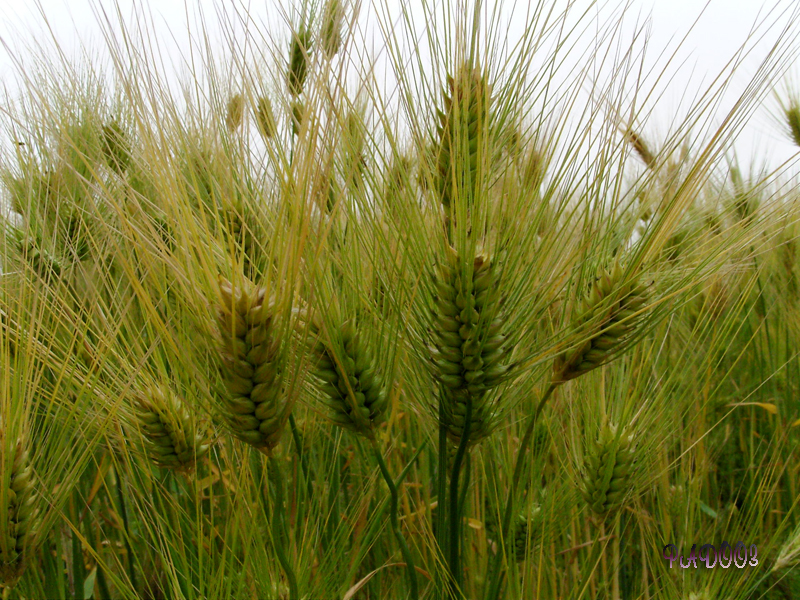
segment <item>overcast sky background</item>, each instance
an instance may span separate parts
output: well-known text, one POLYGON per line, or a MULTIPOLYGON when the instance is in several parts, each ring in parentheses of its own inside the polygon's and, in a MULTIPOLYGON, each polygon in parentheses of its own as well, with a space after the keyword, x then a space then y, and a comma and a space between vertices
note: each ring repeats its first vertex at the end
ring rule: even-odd
MULTIPOLYGON (((631 35, 636 25, 651 17, 649 53, 654 59, 665 48, 675 49, 678 41, 695 25, 670 65, 677 74, 675 79, 663 89, 645 134, 657 140, 669 127, 684 102, 721 70, 747 38, 753 24, 773 6, 779 12, 794 9, 798 0, 710 0, 703 12, 703 4, 690 0, 630 0, 626 15, 626 34, 631 35)), ((28 0, 0 0, 0 79, 12 92, 15 68, 12 53, 26 53, 19 50, 19 43, 28 44, 48 39, 51 31, 68 56, 81 40, 102 55, 103 41, 101 30, 96 21, 96 7, 113 11, 114 3, 106 1, 74 0, 41 0, 37 5, 28 0), (42 11, 47 17, 48 25, 43 24, 42 11)), ((775 121, 777 103, 769 98, 755 113, 737 145, 737 151, 743 163, 765 163, 772 169, 794 158, 795 150, 782 133, 775 121)), ((193 12, 198 5, 205 11, 208 24, 216 23, 215 12, 220 6, 234 6, 230 1, 199 0, 187 3, 177 0, 163 0, 149 4, 163 49, 174 57, 189 49, 186 31, 186 6, 193 12)), ((255 22, 278 32, 286 27, 274 0, 260 0, 249 5, 255 22)), ((732 81, 730 103, 755 73, 773 35, 744 63, 732 81)), ((602 21, 618 10, 619 2, 610 2, 593 9, 602 21)), ((134 6, 142 6, 142 2, 119 0, 120 14, 131 15, 134 6)), ((519 1, 512 24, 523 22, 527 4, 519 1)), ((800 63, 789 72, 800 82, 800 63)), ((590 4, 590 0, 576 0, 579 9, 590 4)), ((776 89, 783 89, 784 81, 774 81, 776 89)), ((788 12, 781 21, 788 22, 788 12)), ((556 0, 565 5, 567 0, 556 0)), ((587 47, 592 41, 587 37, 587 47)))

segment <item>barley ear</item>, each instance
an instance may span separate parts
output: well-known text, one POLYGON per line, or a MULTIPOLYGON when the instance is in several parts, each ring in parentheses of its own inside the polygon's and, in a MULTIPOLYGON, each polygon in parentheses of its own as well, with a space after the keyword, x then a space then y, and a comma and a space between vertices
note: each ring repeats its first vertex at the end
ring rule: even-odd
POLYGON ((518 515, 517 524, 514 530, 514 539, 513 546, 514 556, 517 562, 523 562, 532 548, 535 544, 537 540, 531 536, 538 531, 543 518, 541 507, 536 504, 531 510, 529 515, 522 514, 518 515))
MULTIPOLYGON (((33 549, 33 544, 39 524, 39 511, 37 504, 39 497, 35 491, 35 475, 24 443, 20 438, 15 445, 13 459, 7 479, 8 485, 0 494, 0 501, 5 505, 0 522, 0 583, 6 586, 13 586, 23 573, 28 559, 33 549)), ((4 470, 8 468, 7 461, 0 466, 4 470)))
POLYGON ((255 262, 258 256, 258 245, 248 222, 248 208, 238 196, 230 199, 224 198, 218 211, 221 223, 225 228, 225 232, 232 242, 235 248, 243 254, 246 264, 251 264, 255 262))
POLYGON ((786 569, 793 569, 800 565, 800 527, 799 525, 782 546, 778 556, 772 568, 771 572, 780 571, 786 569))
POLYGON ((224 386, 222 393, 225 417, 234 436, 269 455, 279 441, 291 408, 283 392, 283 370, 281 362, 281 340, 275 336, 275 299, 267 296, 266 289, 247 282, 241 286, 235 286, 220 277, 219 288, 221 300, 217 316, 220 341, 220 371, 224 386))
POLYGON ((321 35, 322 38, 321 43, 322 49, 326 57, 330 60, 339 52, 342 42, 342 27, 344 19, 344 8, 341 0, 328 0, 324 12, 321 35))
POLYGON ((228 102, 226 112, 226 126, 229 132, 233 132, 241 126, 244 116, 244 97, 240 94, 235 94, 228 102))
POLYGON ((180 472, 191 473, 194 469, 197 461, 207 453, 210 447, 210 442, 197 426, 184 402, 171 390, 153 385, 146 388, 135 395, 136 415, 145 443, 145 453, 157 466, 180 472))
MULTIPOLYGON (((521 170, 522 180, 526 189, 539 191, 545 179, 548 167, 549 155, 545 149, 534 146, 527 152, 521 170)), ((544 225, 539 226, 544 228, 544 225)))
POLYGON ((295 97, 299 96, 303 91, 308 71, 309 58, 312 48, 312 34, 304 25, 300 30, 293 34, 290 47, 289 64, 287 83, 288 89, 291 95, 295 97))
MULTIPOLYGON (((529 514, 519 513, 516 518, 513 529, 514 533, 511 546, 513 554, 514 560, 519 563, 523 562, 526 558, 531 548, 536 544, 536 539, 531 536, 541 525, 543 517, 540 505, 534 505, 529 514)), ((499 543, 499 524, 494 513, 490 512, 486 519, 485 526, 487 538, 493 543, 499 543)))
POLYGON ((435 181, 439 199, 445 210, 445 215, 448 220, 455 199, 462 199, 469 210, 480 190, 482 173, 481 163, 486 144, 490 111, 490 97, 491 91, 486 75, 479 69, 464 63, 454 75, 448 77, 448 89, 443 92, 444 110, 438 112, 439 121, 437 129, 435 181))
POLYGON ((780 107, 780 112, 779 119, 782 120, 782 128, 789 139, 795 146, 800 147, 800 95, 794 86, 788 86, 786 90, 785 100, 776 94, 777 100, 780 107))
POLYGON ((785 111, 785 116, 791 139, 796 146, 800 147, 800 104, 796 103, 792 103, 785 111))
POLYGON ((305 105, 299 101, 294 101, 291 106, 291 119, 292 133, 295 137, 299 135, 305 119, 305 105))
POLYGON ((263 96, 258 98, 255 109, 255 117, 259 132, 265 140, 274 137, 276 130, 276 124, 271 102, 268 97, 263 96))
POLYGON ((585 455, 580 492, 590 509, 595 513, 601 516, 614 512, 622 506, 629 488, 634 466, 634 443, 633 436, 618 430, 615 425, 607 423, 602 427, 596 442, 592 444, 585 455))
POLYGON ((106 162, 113 169, 119 173, 126 171, 130 163, 130 146, 125 133, 118 121, 113 120, 102 127, 102 152, 106 162))
POLYGON ((347 320, 336 330, 330 332, 326 339, 323 334, 321 321, 312 318, 308 324, 311 355, 311 372, 317 380, 317 386, 324 396, 330 419, 339 426, 372 439, 375 427, 385 420, 387 414, 389 395, 384 376, 376 360, 375 351, 362 332, 358 330, 354 319, 347 320))
POLYGON ((28 264, 37 276, 46 284, 52 284, 59 280, 64 270, 64 266, 61 260, 44 247, 39 236, 29 236, 20 234, 17 238, 17 249, 21 256, 28 264))
POLYGON ((656 166, 656 158, 650 149, 643 137, 631 128, 627 128, 623 132, 628 143, 644 164, 647 167, 652 170, 655 170, 656 166))
POLYGON ((554 362, 552 383, 559 384, 584 374, 608 362, 622 350, 639 323, 648 298, 647 290, 636 278, 627 282, 623 282, 624 269, 618 260, 609 270, 603 269, 598 276, 590 285, 587 294, 576 304, 572 318, 574 328, 579 332, 583 340, 578 347, 567 351, 558 356, 554 362))
POLYGON ((466 269, 455 250, 448 248, 448 257, 438 265, 433 276, 434 288, 434 310, 432 316, 432 342, 430 346, 431 368, 442 389, 442 414, 450 440, 458 445, 464 431, 468 400, 472 400, 469 441, 474 444, 489 435, 494 425, 494 408, 486 394, 505 380, 511 368, 508 361, 511 349, 504 328, 506 320, 500 309, 501 299, 496 290, 498 269, 487 252, 479 250, 472 261, 471 269, 466 269))

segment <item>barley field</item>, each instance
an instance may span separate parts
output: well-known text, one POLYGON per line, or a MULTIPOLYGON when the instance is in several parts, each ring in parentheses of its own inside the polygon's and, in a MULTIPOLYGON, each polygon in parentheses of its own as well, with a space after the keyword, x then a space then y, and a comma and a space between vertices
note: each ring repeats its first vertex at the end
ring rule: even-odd
POLYGON ((643 73, 643 41, 623 35, 624 11, 611 21, 535 3, 512 40, 500 6, 484 2, 420 2, 413 12, 381 1, 313 0, 283 5, 275 35, 237 9, 247 35, 210 36, 210 13, 194 26, 191 49, 176 66, 165 66, 151 16, 128 22, 110 5, 96 12, 106 56, 60 54, 32 44, 17 64, 18 89, 2 98, 0 333, 0 588, 2 599, 483 600, 790 600, 800 598, 800 197, 796 157, 770 170, 745 166, 736 153, 736 138, 762 106, 772 106, 769 127, 800 150, 800 86, 795 86, 799 12, 771 14, 742 46, 774 36, 733 103, 717 110, 740 65, 735 57, 658 136, 650 116, 657 89, 643 73), (376 24, 371 38, 362 23, 367 11, 376 24))

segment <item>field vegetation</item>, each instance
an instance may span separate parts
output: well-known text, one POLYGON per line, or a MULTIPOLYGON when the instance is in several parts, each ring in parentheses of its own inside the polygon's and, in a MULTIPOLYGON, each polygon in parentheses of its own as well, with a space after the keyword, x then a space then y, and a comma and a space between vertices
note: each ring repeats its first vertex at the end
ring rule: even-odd
POLYGON ((277 35, 243 8, 199 21, 178 72, 165 68, 150 16, 131 21, 97 8, 107 59, 47 52, 43 43, 17 58, 19 90, 1 103, 6 147, 0 166, 3 205, 0 289, 0 585, 3 599, 408 599, 789 600, 800 597, 800 281, 800 197, 791 162, 767 173, 741 168, 732 144, 759 107, 771 104, 775 131, 800 147, 800 94, 789 84, 797 55, 797 15, 770 13, 724 70, 659 137, 650 117, 657 100, 658 73, 645 73, 645 29, 628 39, 625 10, 609 22, 544 2, 532 6, 519 36, 509 37, 508 14, 492 3, 424 3, 409 12, 341 0, 284 6, 277 35), (680 568, 662 555, 669 543, 688 559, 693 545, 757 546, 757 566, 680 568), (720 113, 721 100, 755 41, 775 38, 735 103, 720 113))

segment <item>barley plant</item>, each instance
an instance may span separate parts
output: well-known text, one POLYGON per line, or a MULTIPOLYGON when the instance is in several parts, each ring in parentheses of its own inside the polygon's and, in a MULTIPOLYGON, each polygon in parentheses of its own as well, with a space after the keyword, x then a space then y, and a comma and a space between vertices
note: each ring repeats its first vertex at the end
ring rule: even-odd
POLYGON ((250 4, 230 3, 187 20, 188 53, 173 60, 147 11, 97 10, 103 51, 61 52, 56 42, 17 33, 16 78, 2 102, 0 335, 0 578, 3 598, 485 599, 790 599, 800 597, 800 283, 800 196, 792 160, 772 172, 746 171, 733 146, 745 124, 758 123, 800 144, 800 97, 793 82, 798 13, 767 13, 727 66, 666 126, 651 116, 664 81, 681 68, 648 47, 645 30, 622 8, 608 21, 566 3, 534 2, 523 16, 500 3, 300 1, 261 12, 250 4), (752 561, 744 568, 706 568, 715 549, 735 550, 741 541, 752 561), (771 106, 771 120, 758 120, 760 105, 771 106), (666 559, 670 543, 683 558, 666 559))

